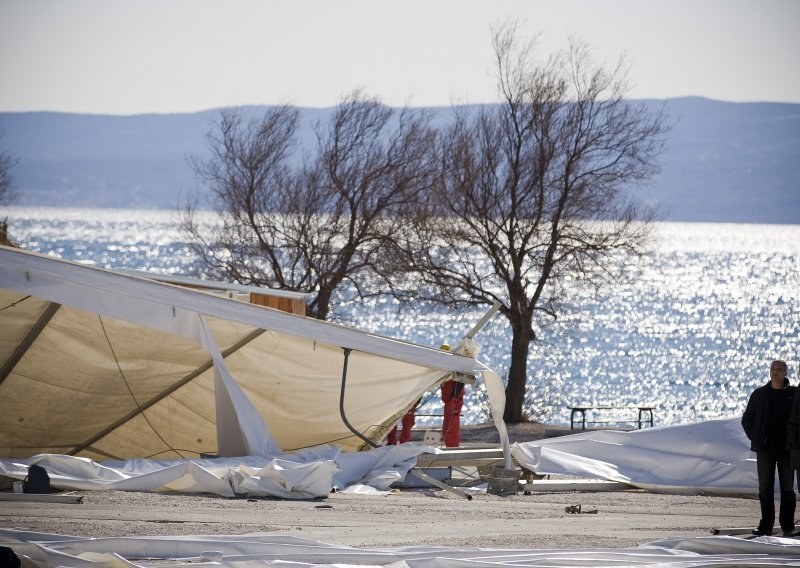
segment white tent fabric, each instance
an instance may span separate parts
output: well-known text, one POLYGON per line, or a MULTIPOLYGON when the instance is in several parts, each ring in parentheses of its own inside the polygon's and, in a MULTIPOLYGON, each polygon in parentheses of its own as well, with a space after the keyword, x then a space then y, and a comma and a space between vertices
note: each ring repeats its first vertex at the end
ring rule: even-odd
POLYGON ((333 490, 359 491, 358 486, 366 486, 378 491, 387 491, 392 483, 403 479, 416 462, 416 457, 422 452, 435 450, 429 447, 404 444, 396 446, 387 446, 363 452, 342 452, 340 448, 322 446, 292 454, 280 454, 270 457, 252 456, 240 458, 165 460, 136 460, 95 462, 86 458, 61 455, 39 455, 27 459, 0 459, 0 476, 21 481, 27 476, 29 466, 35 463, 45 468, 54 487, 64 490, 90 490, 163 491, 216 494, 224 497, 245 496, 270 496, 296 499, 325 497, 333 490))
POLYGON ((450 373, 481 374, 488 387, 495 421, 508 446, 502 419, 504 400, 501 379, 472 357, 428 348, 340 326, 124 274, 119 274, 8 247, 0 247, 0 395, 4 401, 0 420, 0 457, 23 457, 57 453, 101 459, 156 458, 197 458, 203 454, 229 456, 273 454, 328 444, 352 451, 367 445, 346 423, 371 441, 379 441, 420 395, 449 377, 450 373))
POLYGON ((437 547, 362 549, 338 546, 301 538, 281 536, 212 536, 83 538, 0 529, 0 545, 9 546, 20 556, 24 555, 38 567, 90 568, 96 566, 131 567, 153 564, 154 559, 160 567, 198 565, 203 561, 233 568, 253 568, 268 565, 286 565, 312 567, 335 566, 343 568, 347 566, 405 568, 449 568, 467 566, 492 568, 503 566, 529 567, 562 566, 609 568, 629 567, 674 568, 783 566, 800 566, 800 545, 797 540, 767 537, 749 540, 730 537, 705 537, 658 541, 634 548, 620 549, 535 550, 437 547))
POLYGON ((511 448, 512 455, 521 466, 540 474, 559 474, 619 481, 654 492, 682 494, 704 494, 754 496, 758 486, 755 459, 738 417, 690 424, 644 429, 630 432, 602 430, 537 441, 515 444, 511 448))

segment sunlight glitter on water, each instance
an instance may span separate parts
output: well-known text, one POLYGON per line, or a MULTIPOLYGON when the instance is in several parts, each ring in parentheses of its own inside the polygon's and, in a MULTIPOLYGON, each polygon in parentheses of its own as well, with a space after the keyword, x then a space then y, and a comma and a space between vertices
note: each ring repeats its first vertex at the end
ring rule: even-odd
MULTIPOLYGON (((532 348, 529 360, 529 412, 532 419, 558 424, 569 424, 568 405, 581 403, 654 404, 657 426, 740 415, 753 388, 767 381, 767 367, 774 357, 788 360, 791 380, 796 385, 800 354, 800 226, 659 223, 653 256, 633 262, 618 261, 619 281, 596 292, 586 287, 572 287, 568 310, 556 322, 547 322, 537 331, 540 339, 532 348)), ((27 249, 106 268, 139 270, 178 275, 191 274, 195 261, 178 225, 177 213, 164 211, 25 208, 6 208, 11 237, 27 249)), ((440 309, 406 309, 398 313, 396 301, 383 299, 366 302, 347 302, 337 307, 332 318, 355 327, 433 347, 444 343, 455 344, 484 312, 451 313, 440 309)), ((496 316, 477 338, 483 347, 479 358, 502 375, 508 371, 510 331, 502 317, 496 316)), ((488 421, 485 393, 479 384, 468 389, 464 422, 488 421)), ((442 408, 435 394, 422 414, 435 414, 442 408)))

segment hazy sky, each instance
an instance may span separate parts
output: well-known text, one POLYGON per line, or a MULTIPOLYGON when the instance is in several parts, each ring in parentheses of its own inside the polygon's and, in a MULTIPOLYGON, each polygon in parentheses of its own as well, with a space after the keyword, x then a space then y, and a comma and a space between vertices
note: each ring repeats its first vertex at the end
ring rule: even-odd
POLYGON ((396 0, 0 0, 0 112, 41 110, 118 114, 185 112, 242 104, 290 104, 321 107, 334 105, 343 93, 359 87, 393 105, 447 105, 453 102, 486 102, 496 100, 491 63, 490 25, 508 18, 519 18, 526 33, 541 32, 542 54, 564 46, 570 33, 593 45, 596 60, 612 63, 625 51, 631 63, 632 98, 660 98, 695 95, 730 101, 800 101, 800 0, 396 0))

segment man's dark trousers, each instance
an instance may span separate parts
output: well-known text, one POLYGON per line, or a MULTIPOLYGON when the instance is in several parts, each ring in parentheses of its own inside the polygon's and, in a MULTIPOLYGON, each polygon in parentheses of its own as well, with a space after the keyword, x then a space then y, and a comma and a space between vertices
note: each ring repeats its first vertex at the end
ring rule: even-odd
POLYGON ((781 497, 779 515, 780 526, 785 531, 794 531, 794 517, 796 505, 796 497, 793 489, 794 479, 794 473, 790 465, 789 455, 787 451, 777 453, 769 451, 757 451, 757 469, 759 484, 759 497, 762 519, 758 528, 767 531, 773 528, 775 519, 774 488, 775 472, 777 467, 781 497))

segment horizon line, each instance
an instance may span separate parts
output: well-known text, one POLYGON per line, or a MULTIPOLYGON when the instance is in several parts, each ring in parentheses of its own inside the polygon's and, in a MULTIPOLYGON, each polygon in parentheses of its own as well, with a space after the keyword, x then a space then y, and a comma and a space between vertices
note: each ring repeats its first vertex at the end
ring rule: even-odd
MULTIPOLYGON (((199 114, 234 108, 267 108, 285 106, 293 108, 309 110, 328 110, 336 108, 338 104, 326 106, 302 105, 287 103, 249 103, 247 104, 225 105, 194 110, 174 111, 149 111, 125 113, 98 112, 90 111, 48 110, 0 110, 0 115, 23 114, 55 114, 89 116, 124 117, 151 116, 182 115, 199 114)), ((668 101, 695 99, 728 104, 765 104, 788 105, 800 105, 800 101, 762 100, 728 100, 699 95, 684 95, 686 96, 654 97, 632 97, 624 99, 631 102, 668 101)), ((441 109, 457 107, 504 104, 498 101, 490 102, 470 102, 430 105, 384 105, 392 108, 431 109, 441 109)))

